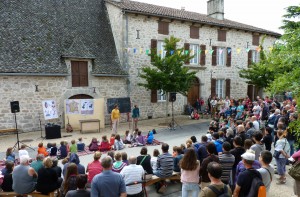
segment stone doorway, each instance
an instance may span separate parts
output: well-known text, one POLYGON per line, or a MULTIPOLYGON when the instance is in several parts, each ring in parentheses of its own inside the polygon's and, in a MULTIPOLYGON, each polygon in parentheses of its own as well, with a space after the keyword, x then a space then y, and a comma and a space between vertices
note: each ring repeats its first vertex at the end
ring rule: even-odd
POLYGON ((193 83, 192 81, 192 85, 188 92, 188 96, 187 98, 188 104, 189 104, 194 107, 195 107, 195 102, 196 102, 199 97, 200 99, 200 82, 198 78, 194 78, 193 83))
POLYGON ((93 99, 93 97, 89 95, 83 94, 76 94, 78 95, 74 95, 70 97, 68 98, 70 99, 93 99))

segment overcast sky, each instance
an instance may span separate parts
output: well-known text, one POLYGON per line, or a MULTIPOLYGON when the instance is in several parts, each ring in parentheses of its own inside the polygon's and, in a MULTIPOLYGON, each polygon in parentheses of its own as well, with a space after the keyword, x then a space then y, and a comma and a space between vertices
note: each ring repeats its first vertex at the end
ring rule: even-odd
MULTIPOLYGON (((286 13, 285 8, 292 5, 299 6, 300 2, 299 0, 224 0, 224 8, 225 18, 231 20, 258 27, 283 34, 283 31, 278 28, 282 25, 282 16, 286 13)), ((207 14, 207 0, 133 0, 153 4, 174 8, 181 9, 181 7, 185 7, 186 10, 196 12, 203 14, 207 14)))

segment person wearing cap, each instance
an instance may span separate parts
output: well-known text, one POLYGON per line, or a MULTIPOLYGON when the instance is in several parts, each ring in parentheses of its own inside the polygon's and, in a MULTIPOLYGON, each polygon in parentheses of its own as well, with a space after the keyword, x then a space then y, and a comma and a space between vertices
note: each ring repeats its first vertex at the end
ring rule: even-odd
POLYGON ((262 179, 262 178, 259 172, 252 167, 253 163, 255 160, 255 154, 250 149, 243 154, 241 155, 242 159, 243 162, 246 169, 246 170, 240 173, 237 179, 236 187, 235 188, 233 195, 233 197, 246 196, 250 191, 252 182, 254 177, 258 177, 258 178, 262 179))

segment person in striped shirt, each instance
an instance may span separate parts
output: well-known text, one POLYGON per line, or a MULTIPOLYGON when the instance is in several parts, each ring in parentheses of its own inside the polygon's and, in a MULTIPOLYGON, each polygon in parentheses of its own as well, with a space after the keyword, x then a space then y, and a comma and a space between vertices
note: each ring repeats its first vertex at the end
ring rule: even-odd
POLYGON ((223 183, 228 184, 230 179, 232 168, 234 164, 235 160, 235 158, 229 151, 231 150, 231 146, 229 142, 224 142, 222 146, 223 153, 221 154, 219 154, 219 161, 222 167, 222 174, 221 179, 223 183))

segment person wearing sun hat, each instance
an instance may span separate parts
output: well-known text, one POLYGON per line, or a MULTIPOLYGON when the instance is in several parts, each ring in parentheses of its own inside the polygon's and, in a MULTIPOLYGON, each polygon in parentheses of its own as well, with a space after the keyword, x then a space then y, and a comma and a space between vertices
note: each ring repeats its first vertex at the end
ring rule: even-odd
POLYGON ((259 172, 252 167, 253 163, 255 160, 255 155, 254 151, 250 150, 248 150, 243 154, 241 155, 243 163, 244 163, 246 170, 240 173, 237 179, 237 181, 235 189, 233 195, 234 197, 243 196, 244 196, 250 192, 252 182, 254 177, 259 177, 261 180, 262 178, 259 172))

